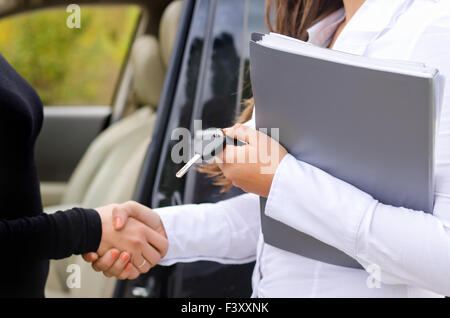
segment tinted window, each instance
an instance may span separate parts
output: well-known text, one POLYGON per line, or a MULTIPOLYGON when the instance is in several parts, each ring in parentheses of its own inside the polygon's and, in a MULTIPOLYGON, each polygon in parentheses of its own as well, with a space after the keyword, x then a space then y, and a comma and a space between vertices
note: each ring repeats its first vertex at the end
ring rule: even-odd
MULTIPOLYGON (((246 96, 243 87, 250 83, 245 75, 248 67, 248 43, 250 33, 256 31, 264 32, 264 0, 197 0, 190 21, 181 67, 175 78, 170 78, 170 82, 176 82, 175 92, 164 97, 173 102, 165 108, 170 112, 162 147, 150 202, 146 197, 144 201, 154 208, 191 202, 217 201, 236 194, 235 192, 225 195, 218 193, 218 189, 193 169, 187 178, 177 179, 174 174, 182 167, 184 163, 174 163, 171 158, 171 149, 178 142, 170 140, 171 132, 176 128, 181 127, 193 130, 193 119, 203 119, 207 126, 224 127, 231 124, 239 112, 241 101, 246 96)), ((128 290, 126 295, 134 295, 133 286, 139 286, 148 292, 149 297, 249 297, 251 293, 251 275, 255 263, 240 265, 226 265, 210 262, 196 262, 194 263, 181 263, 168 267, 157 266, 148 274, 142 277, 136 282, 129 283, 132 287, 123 287, 117 290, 128 290)), ((190 154, 186 154, 185 160, 189 159, 190 154)))
POLYGON ((244 66, 242 82, 241 90, 242 90, 241 96, 243 100, 250 98, 252 95, 250 78, 249 65, 249 47, 248 42, 250 41, 251 35, 254 32, 267 33, 268 31, 267 27, 265 23, 265 1, 257 0, 248 0, 247 15, 247 23, 245 37, 245 42, 247 43, 244 54, 242 56, 244 66))
MULTIPOLYGON (((202 62, 206 32, 211 1, 209 0, 201 0, 196 2, 188 37, 177 87, 173 103, 172 110, 167 129, 160 162, 156 179, 156 184, 154 193, 152 197, 152 207, 157 207, 173 205, 182 203, 183 192, 185 179, 177 179, 174 174, 184 165, 181 163, 176 163, 172 161, 171 156, 172 147, 179 141, 170 141, 172 132, 176 128, 185 128, 190 129, 193 107, 198 86, 200 70, 202 62)), ((190 153, 184 153, 184 160, 188 160, 190 153)))
MULTIPOLYGON (((239 113, 242 99, 250 97, 251 92, 248 68, 248 42, 252 31, 265 32, 264 14, 265 0, 241 0, 211 1, 205 0, 197 2, 187 49, 183 68, 173 107, 173 114, 170 120, 166 137, 169 141, 171 133, 174 128, 182 127, 194 130, 194 120, 202 119, 202 129, 212 127, 222 128, 232 125, 239 113), (212 25, 211 30, 206 31, 208 23, 212 25)), ((219 193, 219 188, 211 185, 211 181, 198 174, 193 168, 184 179, 176 179, 175 174, 183 165, 183 163, 174 163, 170 156, 172 147, 179 141, 166 142, 158 174, 152 203, 153 207, 195 202, 217 201, 228 197, 219 193)), ((184 162, 190 158, 191 153, 184 153, 184 162)), ((236 189, 227 196, 239 193, 236 189)))

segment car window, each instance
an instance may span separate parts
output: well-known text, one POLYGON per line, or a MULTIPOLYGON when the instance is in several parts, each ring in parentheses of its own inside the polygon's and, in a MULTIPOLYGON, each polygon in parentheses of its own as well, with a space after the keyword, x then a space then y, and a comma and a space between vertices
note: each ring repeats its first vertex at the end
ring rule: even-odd
MULTIPOLYGON (((172 162, 171 154, 172 148, 177 142, 177 140, 170 140, 173 130, 177 128, 183 128, 190 129, 192 113, 198 88, 198 84, 200 80, 199 76, 204 53, 206 30, 208 23, 208 14, 211 4, 211 0, 200 0, 196 2, 187 39, 181 68, 177 83, 177 88, 174 97, 171 116, 169 120, 158 170, 155 184, 156 184, 151 206, 158 207, 174 205, 182 203, 184 185, 185 179, 181 179, 175 178, 175 174, 184 164, 172 162)), ((185 156, 184 160, 188 159, 190 153, 182 154, 185 156)))
MULTIPOLYGON (((189 129, 191 133, 200 128, 194 124, 194 120, 202 120, 202 129, 213 127, 226 127, 232 124, 239 113, 242 99, 247 98, 250 94, 243 89, 249 82, 247 74, 249 36, 252 31, 265 31, 264 22, 264 12, 265 0, 198 0, 196 4, 191 24, 190 32, 186 45, 185 54, 167 128, 152 195, 151 207, 157 207, 186 203, 216 202, 242 193, 237 187, 225 194, 220 192, 220 187, 213 186, 212 181, 192 168, 182 179, 177 179, 174 174, 183 166, 183 162, 173 162, 171 152, 178 140, 170 140, 173 129, 180 127, 189 129), (255 6, 260 14, 253 14, 255 6)), ((170 277, 169 289, 169 297, 248 297, 251 293, 251 274, 255 264, 229 266, 210 262, 196 262, 185 264, 177 264, 171 273, 160 277, 170 277)), ((189 159, 192 154, 183 159, 189 159)))
MULTIPOLYGON (((211 186, 212 181, 197 173, 194 168, 182 179, 175 178, 175 173, 183 166, 184 162, 178 163, 171 161, 171 150, 178 140, 169 141, 174 128, 183 127, 192 130, 194 120, 202 119, 202 129, 213 127, 223 128, 231 125, 240 111, 242 100, 251 97, 251 92, 249 72, 249 57, 248 42, 252 32, 266 32, 264 16, 265 8, 265 1, 259 0, 235 0, 217 1, 213 7, 212 2, 208 0, 197 1, 190 33, 186 47, 186 52, 171 115, 166 134, 166 142, 163 149, 152 198, 152 206, 157 207, 185 203, 212 202, 226 198, 224 194, 219 193, 220 188, 211 186), (204 32, 208 25, 208 17, 211 24, 209 32, 204 32)), ((183 153, 185 162, 189 159, 191 153, 183 153)), ((231 191, 227 196, 236 195, 237 191, 231 191)))
POLYGON ((140 7, 131 5, 80 6, 80 23, 79 28, 72 23, 66 23, 74 11, 67 11, 65 7, 38 10, 19 14, 0 19, 0 52, 12 65, 37 90, 45 106, 60 105, 111 105, 124 63, 127 57, 141 13, 140 7))
MULTIPOLYGON (((197 93, 197 102, 194 106, 194 113, 193 120, 201 120, 202 127, 195 127, 192 121, 191 132, 197 129, 224 128, 233 125, 239 112, 241 97, 241 83, 244 70, 244 61, 243 56, 249 43, 246 39, 246 11, 250 2, 239 0, 217 1, 214 18, 209 38, 206 53, 206 62, 202 71, 203 83, 197 93)), ((193 169, 187 172, 183 203, 215 202, 240 193, 237 187, 225 194, 220 192, 220 187, 212 185, 211 179, 193 169)))
MULTIPOLYGON (((243 107, 243 101, 252 95, 251 90, 249 66, 249 41, 252 32, 266 32, 264 15, 265 9, 265 1, 255 0, 230 0, 217 2, 215 15, 211 35, 210 48, 204 74, 204 81, 198 96, 199 101, 194 110, 194 119, 202 119, 202 130, 213 127, 220 128, 228 127, 234 124, 243 107)), ((212 186, 212 180, 192 169, 187 173, 183 199, 184 203, 216 202, 242 193, 241 189, 233 188, 228 193, 221 193, 219 186, 212 186)), ((191 125, 191 130, 195 129, 191 125)))
POLYGON ((243 60, 244 67, 242 77, 241 98, 241 102, 247 99, 252 97, 252 94, 250 78, 249 51, 249 47, 248 42, 250 41, 251 35, 253 32, 267 33, 268 29, 265 23, 265 1, 257 0, 248 0, 247 11, 246 13, 247 17, 247 23, 245 33, 245 41, 247 44, 245 47, 245 52, 241 57, 243 60))

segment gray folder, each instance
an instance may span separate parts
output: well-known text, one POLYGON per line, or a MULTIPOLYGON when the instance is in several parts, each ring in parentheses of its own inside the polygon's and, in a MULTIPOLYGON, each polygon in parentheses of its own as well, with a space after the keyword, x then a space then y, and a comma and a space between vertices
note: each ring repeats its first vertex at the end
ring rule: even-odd
MULTIPOLYGON (((382 61, 335 52, 328 58, 322 58, 332 50, 312 48, 305 44, 304 51, 288 52, 259 44, 264 34, 254 33, 250 45, 250 67, 252 87, 256 105, 255 114, 257 128, 267 128, 270 135, 270 128, 279 128, 279 142, 295 157, 355 186, 385 204, 431 213, 433 209, 434 187, 434 139, 439 98, 439 71, 418 64, 382 61), (391 69, 396 68, 403 71, 396 72, 391 69)), ((264 210, 266 199, 261 198, 261 217, 264 239, 267 244, 313 259, 341 266, 360 268, 360 264, 344 253, 304 233, 298 231, 265 215, 264 210)), ((323 199, 327 199, 325 192, 323 199)))

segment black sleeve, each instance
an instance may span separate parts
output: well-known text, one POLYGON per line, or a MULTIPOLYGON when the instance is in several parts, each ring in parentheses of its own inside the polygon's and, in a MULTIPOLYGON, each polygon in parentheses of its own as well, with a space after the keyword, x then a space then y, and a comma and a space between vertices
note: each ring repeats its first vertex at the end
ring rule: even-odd
POLYGON ((96 251, 100 243, 102 232, 102 226, 99 214, 94 210, 88 209, 74 208, 63 212, 59 211, 53 214, 42 214, 32 217, 23 217, 18 219, 10 220, 0 219, 0 250, 11 255, 19 253, 23 256, 33 259, 55 259, 66 258, 73 254, 79 254, 96 251))

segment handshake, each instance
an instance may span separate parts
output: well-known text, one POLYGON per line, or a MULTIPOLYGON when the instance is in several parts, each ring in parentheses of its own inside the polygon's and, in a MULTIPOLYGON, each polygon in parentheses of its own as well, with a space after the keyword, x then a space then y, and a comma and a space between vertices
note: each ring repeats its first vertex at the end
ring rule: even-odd
POLYGON ((119 279, 135 279, 142 273, 146 273, 153 267, 158 264, 161 258, 164 257, 168 249, 168 242, 166 233, 164 227, 158 214, 152 210, 136 202, 130 201, 122 204, 113 204, 96 209, 100 216, 102 223, 102 235, 100 245, 97 252, 88 253, 83 255, 84 260, 88 262, 92 262, 93 269, 99 272, 102 271, 106 277, 116 277, 119 279))

